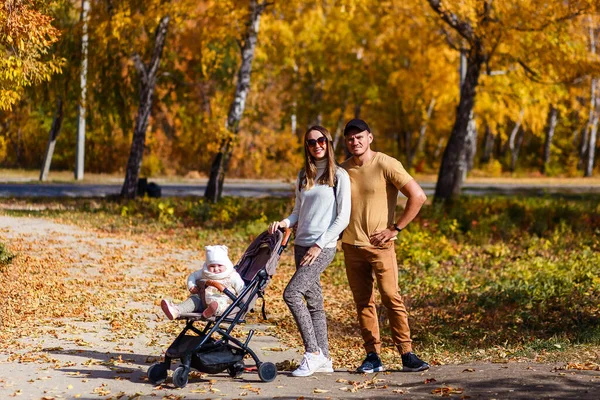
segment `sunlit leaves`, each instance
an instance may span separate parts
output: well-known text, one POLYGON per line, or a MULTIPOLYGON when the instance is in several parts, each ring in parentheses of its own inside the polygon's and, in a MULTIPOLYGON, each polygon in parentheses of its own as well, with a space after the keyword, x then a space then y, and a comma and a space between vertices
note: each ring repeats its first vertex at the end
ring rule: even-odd
POLYGON ((50 0, 33 2, 18 0, 6 0, 0 8, 0 110, 11 109, 16 102, 21 98, 23 88, 45 81, 49 81, 52 75, 59 73, 64 64, 64 60, 49 54, 50 48, 58 39, 60 35, 59 31, 52 25, 52 18, 47 15, 47 11, 55 2, 50 0))

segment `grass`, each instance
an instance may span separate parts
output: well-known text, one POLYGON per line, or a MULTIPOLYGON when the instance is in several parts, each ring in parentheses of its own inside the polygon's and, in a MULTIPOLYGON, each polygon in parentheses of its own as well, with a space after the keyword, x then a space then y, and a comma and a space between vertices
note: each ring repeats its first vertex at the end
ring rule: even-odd
MULTIPOLYGON (((522 357, 543 360, 554 360, 566 357, 597 358, 600 350, 600 198, 597 194, 565 198, 519 198, 515 197, 477 198, 463 197, 452 206, 427 205, 416 220, 401 235, 396 244, 399 263, 399 287, 411 312, 411 329, 419 352, 438 363, 483 359, 495 361, 522 357)), ((216 206, 197 199, 146 199, 136 201, 113 201, 104 199, 4 200, 6 214, 48 217, 120 235, 141 235, 179 247, 197 249, 208 243, 226 243, 232 250, 233 258, 239 257, 252 239, 266 228, 268 222, 286 216, 292 209, 292 199, 259 199, 227 198, 216 206)), ((339 252, 322 277, 333 355, 339 359, 352 352, 362 352, 354 310, 344 270, 343 253, 339 252)), ((287 251, 266 295, 272 323, 276 324, 278 335, 291 344, 300 345, 300 336, 280 296, 293 271, 291 251, 287 251)), ((387 327, 384 332, 384 359, 393 366, 395 353, 387 327)))

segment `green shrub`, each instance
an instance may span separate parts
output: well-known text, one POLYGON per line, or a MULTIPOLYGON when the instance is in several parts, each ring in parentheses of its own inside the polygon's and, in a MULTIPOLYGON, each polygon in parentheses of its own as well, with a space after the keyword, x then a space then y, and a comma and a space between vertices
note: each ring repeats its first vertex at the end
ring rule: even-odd
POLYGON ((0 267, 4 267, 10 264, 14 258, 16 256, 8 250, 4 244, 0 242, 0 267))

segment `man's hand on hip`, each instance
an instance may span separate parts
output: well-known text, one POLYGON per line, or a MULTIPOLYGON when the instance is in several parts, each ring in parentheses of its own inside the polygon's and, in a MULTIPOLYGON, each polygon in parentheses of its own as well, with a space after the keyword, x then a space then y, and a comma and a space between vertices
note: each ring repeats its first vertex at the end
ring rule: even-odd
POLYGON ((394 229, 387 228, 380 231, 374 232, 370 237, 370 242, 373 246, 380 247, 382 246, 390 240, 396 237, 398 232, 394 229))

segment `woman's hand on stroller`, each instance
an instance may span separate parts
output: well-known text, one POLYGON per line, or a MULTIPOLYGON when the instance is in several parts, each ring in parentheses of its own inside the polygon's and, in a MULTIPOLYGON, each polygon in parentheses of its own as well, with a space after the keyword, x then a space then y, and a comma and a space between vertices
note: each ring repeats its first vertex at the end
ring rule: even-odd
POLYGON ((287 228, 287 224, 283 221, 277 221, 271 223, 268 228, 268 233, 271 234, 272 234, 280 228, 287 228))
POLYGON ((311 265, 319 255, 321 252, 321 248, 317 245, 315 244, 306 252, 301 261, 300 265, 302 266, 311 265))
POLYGON ((191 294, 199 294, 200 292, 197 286, 194 286, 189 289, 189 290, 191 294))

